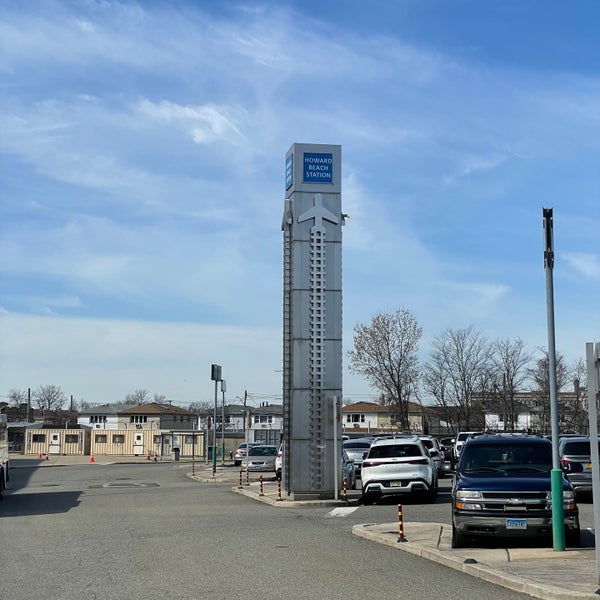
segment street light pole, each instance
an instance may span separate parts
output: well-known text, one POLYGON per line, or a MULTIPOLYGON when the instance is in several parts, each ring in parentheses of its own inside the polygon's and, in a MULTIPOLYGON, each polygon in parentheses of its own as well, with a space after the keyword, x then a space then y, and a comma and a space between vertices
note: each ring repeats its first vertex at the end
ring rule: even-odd
POLYGON ((224 434, 225 418, 225 401, 226 381, 222 379, 221 383, 222 401, 222 406, 221 437, 221 441, 222 461, 222 465, 224 465, 225 459, 225 438, 224 434))
POLYGON ((556 375, 556 362, 554 312, 553 281, 554 252, 553 243, 553 210, 544 208, 543 213, 544 239, 545 243, 544 254, 544 261, 546 277, 547 317, 548 341, 548 360, 551 426, 552 440, 552 459, 551 482, 553 544, 553 550, 558 551, 565 551, 563 478, 558 447, 559 430, 556 375))
POLYGON ((215 364, 211 364, 211 378, 214 382, 214 401, 213 424, 213 434, 212 457, 212 464, 213 466, 212 471, 213 479, 216 475, 216 433, 217 411, 217 383, 222 381, 222 366, 215 364))

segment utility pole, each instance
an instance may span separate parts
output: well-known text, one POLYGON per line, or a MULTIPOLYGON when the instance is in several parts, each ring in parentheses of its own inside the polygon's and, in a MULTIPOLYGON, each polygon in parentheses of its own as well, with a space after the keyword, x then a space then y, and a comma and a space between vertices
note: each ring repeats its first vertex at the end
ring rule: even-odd
POLYGON ((221 436, 221 441, 222 461, 222 465, 224 465, 225 459, 225 438, 224 434, 225 422, 225 401, 226 381, 222 379, 221 383, 222 401, 222 405, 221 436))
POLYGON ((216 475, 216 452, 217 448, 216 443, 216 434, 217 412, 217 383, 222 381, 222 366, 215 364, 211 364, 211 378, 214 382, 214 401, 213 424, 213 434, 212 457, 212 463, 213 467, 212 471, 213 479, 216 475))
POLYGON ((546 277, 547 318, 548 340, 548 358, 551 426, 552 440, 552 459, 551 482, 553 545, 554 551, 565 551, 563 489, 563 475, 558 448, 559 429, 558 422, 558 407, 557 398, 555 334, 554 317, 553 278, 554 255, 553 242, 553 210, 544 208, 543 213, 544 239, 545 243, 544 258, 546 277))

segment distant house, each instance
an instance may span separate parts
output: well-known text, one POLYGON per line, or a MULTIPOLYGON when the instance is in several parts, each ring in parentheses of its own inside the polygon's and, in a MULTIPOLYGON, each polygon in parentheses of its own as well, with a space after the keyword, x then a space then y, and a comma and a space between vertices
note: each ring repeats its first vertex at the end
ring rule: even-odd
MULTIPOLYGON (((344 406, 342 410, 342 426, 345 433, 352 433, 401 432, 397 410, 393 405, 385 405, 378 403, 362 401, 344 406)), ((440 415, 438 409, 434 407, 424 406, 409 401, 408 410, 409 432, 418 433, 438 433, 440 429, 440 415)))
POLYGON ((77 420, 79 426, 97 429, 121 429, 119 418, 119 413, 124 410, 131 407, 131 405, 123 404, 113 404, 115 403, 93 406, 80 410, 77 420))
POLYGON ((183 430, 195 430, 197 427, 197 415, 192 411, 176 406, 170 404, 148 403, 134 406, 130 406, 125 409, 119 411, 117 421, 118 419, 119 429, 124 429, 131 428, 138 429, 183 430))

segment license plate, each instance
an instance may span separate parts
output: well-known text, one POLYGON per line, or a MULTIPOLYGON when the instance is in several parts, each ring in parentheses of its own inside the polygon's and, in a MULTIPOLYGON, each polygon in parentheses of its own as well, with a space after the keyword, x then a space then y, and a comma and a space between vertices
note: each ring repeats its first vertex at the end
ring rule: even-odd
POLYGON ((506 519, 506 528, 509 529, 527 529, 527 523, 526 519, 506 519))
POLYGON ((390 483, 390 487, 402 487, 402 482, 400 481, 391 481, 390 483))

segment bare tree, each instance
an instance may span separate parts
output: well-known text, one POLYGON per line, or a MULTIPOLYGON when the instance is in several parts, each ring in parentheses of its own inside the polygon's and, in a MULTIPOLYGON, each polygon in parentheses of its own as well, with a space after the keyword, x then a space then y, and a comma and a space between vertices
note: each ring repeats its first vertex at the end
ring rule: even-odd
POLYGON ((201 402, 200 401, 191 403, 188 407, 188 411, 189 410, 198 414, 205 414, 210 413, 211 415, 214 408, 214 404, 210 402, 206 401, 207 402, 201 402))
POLYGON ((22 404, 27 403, 28 399, 28 392, 23 390, 13 388, 9 390, 7 397, 9 404, 14 407, 18 407, 22 404))
POLYGON ((572 366, 570 374, 573 381, 574 394, 574 398, 571 404, 571 411, 567 414, 566 428, 573 432, 587 433, 589 430, 589 414, 587 404, 588 397, 587 394, 587 366, 585 361, 580 357, 572 366))
POLYGON ((127 394, 124 400, 124 404, 134 405, 138 405, 143 404, 147 402, 149 396, 149 392, 145 389, 138 389, 131 393, 127 394))
MULTIPOLYGON (((537 395, 536 402, 538 409, 538 429, 543 433, 548 433, 550 429, 550 379, 549 358, 548 351, 543 348, 536 349, 541 353, 541 357, 535 360, 533 366, 527 370, 532 382, 532 391, 537 395)), ((566 386, 569 381, 569 370, 565 362, 563 355, 557 352, 556 355, 556 389, 557 393, 566 386)))
POLYGON ((441 401, 449 414, 451 406, 454 413, 454 421, 459 431, 463 426, 483 428, 484 424, 481 413, 475 410, 477 404, 489 389, 492 351, 488 340, 471 326, 460 330, 447 329, 434 339, 431 357, 425 369, 427 373, 426 378, 429 393, 435 392, 436 403, 441 401))
POLYGON ((41 386, 33 392, 32 396, 39 409, 43 409, 44 411, 56 413, 62 409, 66 399, 65 394, 59 386, 53 385, 44 385, 46 386, 41 386))
POLYGON ((159 394, 155 393, 153 397, 153 402, 157 404, 167 405, 171 403, 164 394, 159 394))
POLYGON ((512 340, 507 338, 496 340, 493 345, 492 374, 492 382, 494 394, 500 399, 499 411, 503 416, 506 431, 514 431, 518 418, 518 407, 515 402, 518 392, 522 391, 525 383, 529 376, 528 367, 532 359, 531 355, 525 351, 526 343, 520 338, 512 340))
POLYGON ((450 377, 443 355, 434 352, 428 362, 423 366, 421 379, 424 391, 434 399, 436 405, 441 411, 441 425, 454 434, 457 434, 455 418, 456 412, 449 390, 449 379, 450 377))
POLYGON ((420 373, 418 357, 418 347, 422 334, 422 330, 412 313, 404 308, 391 313, 380 313, 375 315, 369 325, 358 324, 354 328, 354 348, 348 352, 350 360, 350 370, 365 377, 372 387, 383 394, 384 401, 396 407, 397 421, 402 429, 409 428, 408 409, 411 396, 415 393, 420 373))

